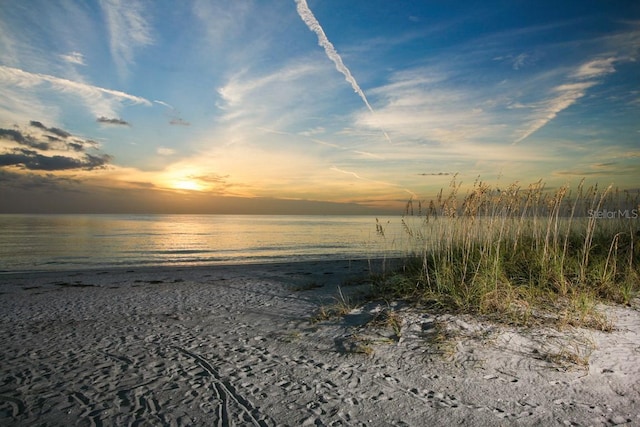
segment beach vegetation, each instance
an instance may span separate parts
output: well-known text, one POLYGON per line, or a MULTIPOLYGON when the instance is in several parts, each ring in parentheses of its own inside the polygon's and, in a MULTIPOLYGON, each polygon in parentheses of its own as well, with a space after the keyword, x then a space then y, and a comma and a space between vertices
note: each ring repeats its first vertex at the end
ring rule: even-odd
POLYGON ((333 318, 345 316, 360 306, 362 300, 353 295, 347 294, 343 292, 341 287, 338 285, 337 292, 337 296, 333 297, 332 303, 321 305, 317 312, 310 319, 311 323, 315 323, 332 319, 333 318))
MULTIPOLYGON (((583 326, 607 330, 612 326, 597 309, 599 302, 630 304, 640 290, 640 201, 638 195, 608 187, 585 186, 584 179, 574 190, 568 185, 549 190, 541 180, 526 186, 516 183, 500 188, 477 179, 465 194, 461 194, 461 183, 454 177, 447 192, 441 191, 434 200, 427 202, 408 201, 402 220, 402 228, 411 241, 411 249, 399 268, 378 276, 373 281, 371 298, 390 300, 402 299, 413 304, 454 312, 478 314, 510 324, 529 325, 550 321, 558 325, 583 326)), ((378 235, 385 236, 384 225, 376 221, 378 235)))

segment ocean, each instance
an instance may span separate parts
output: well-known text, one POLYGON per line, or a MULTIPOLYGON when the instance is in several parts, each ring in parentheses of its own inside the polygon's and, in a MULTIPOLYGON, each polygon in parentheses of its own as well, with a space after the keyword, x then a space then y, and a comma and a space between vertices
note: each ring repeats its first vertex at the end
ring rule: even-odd
POLYGON ((400 217, 345 216, 178 215, 0 215, 0 272, 67 270, 143 266, 180 266, 222 264, 264 263, 340 259, 369 259, 404 255, 408 252, 403 234, 400 217), (384 236, 377 232, 376 219, 384 228, 384 236))

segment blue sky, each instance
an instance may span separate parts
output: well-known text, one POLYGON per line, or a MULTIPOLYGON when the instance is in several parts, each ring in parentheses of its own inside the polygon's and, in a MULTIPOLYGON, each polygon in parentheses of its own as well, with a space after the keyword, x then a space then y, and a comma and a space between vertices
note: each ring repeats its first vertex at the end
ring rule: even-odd
POLYGON ((0 1, 0 195, 5 201, 1 211, 282 212, 367 212, 400 209, 409 198, 428 199, 454 178, 470 185, 478 177, 496 186, 545 180, 549 188, 582 180, 634 190, 640 188, 640 3, 633 1, 489 1, 483 2, 346 0, 215 1, 44 1, 0 1))

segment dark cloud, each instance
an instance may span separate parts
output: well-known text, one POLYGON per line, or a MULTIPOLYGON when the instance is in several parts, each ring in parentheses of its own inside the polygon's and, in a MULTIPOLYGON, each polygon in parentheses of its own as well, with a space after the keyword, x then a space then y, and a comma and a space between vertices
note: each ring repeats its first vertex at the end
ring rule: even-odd
POLYGON ((55 135, 43 134, 35 136, 16 129, 4 129, 0 128, 0 139, 16 142, 17 144, 42 151, 55 150, 61 150, 79 152, 85 151, 86 147, 97 148, 98 144, 92 140, 84 140, 76 137, 71 140, 72 134, 64 130, 53 127, 49 128, 38 121, 30 121, 30 126, 37 128, 46 132, 52 133, 55 135))
POLYGON ((49 142, 60 142, 63 141, 59 138, 51 135, 44 135, 44 137, 48 139, 49 142))
POLYGON ((25 142, 25 138, 23 134, 19 131, 11 129, 0 129, 0 139, 12 140, 19 143, 23 143, 25 142))
POLYGON ((20 144, 23 145, 45 151, 49 149, 49 142, 39 141, 28 135, 25 135, 21 132, 17 130, 11 129, 0 129, 0 139, 11 140, 20 144))
POLYGON ((71 136, 72 135, 68 132, 64 130, 57 128, 53 127, 49 128, 44 125, 43 123, 38 121, 32 120, 29 124, 34 127, 47 131, 48 131, 60 137, 65 139, 71 136))
POLYGON ((71 136, 72 135, 68 132, 58 128, 53 128, 53 127, 48 129, 49 131, 50 132, 55 134, 56 135, 66 139, 67 138, 71 136))
POLYGON ((190 126, 190 123, 180 118, 174 118, 169 121, 170 125, 189 126, 190 126))
POLYGON ((84 145, 80 143, 76 142, 71 142, 67 143, 67 145, 68 147, 77 152, 81 152, 84 151, 84 145))
POLYGON ((96 119, 97 122, 107 124, 117 125, 130 126, 130 123, 122 119, 116 118, 109 118, 102 116, 96 119))
POLYGON ((150 182, 130 181, 128 181, 125 183, 133 188, 144 189, 156 189, 157 187, 156 185, 150 182))
POLYGON ((421 173, 417 175, 424 176, 449 176, 454 175, 454 173, 448 172, 439 172, 435 173, 421 173))
POLYGON ((38 121, 30 121, 30 125, 34 127, 39 128, 44 130, 48 130, 49 129, 40 122, 38 121))
POLYGON ((65 187, 69 188, 80 183, 79 180, 67 177, 56 176, 51 173, 42 174, 28 173, 17 173, 6 170, 0 169, 0 183, 5 189, 9 188, 19 190, 42 190, 47 192, 65 187))
POLYGON ((105 167, 111 159, 108 155, 98 156, 87 154, 80 158, 74 158, 60 155, 46 156, 32 150, 22 149, 14 149, 14 150, 0 154, 0 167, 15 166, 29 170, 56 171, 78 169, 89 170, 101 168, 105 167))

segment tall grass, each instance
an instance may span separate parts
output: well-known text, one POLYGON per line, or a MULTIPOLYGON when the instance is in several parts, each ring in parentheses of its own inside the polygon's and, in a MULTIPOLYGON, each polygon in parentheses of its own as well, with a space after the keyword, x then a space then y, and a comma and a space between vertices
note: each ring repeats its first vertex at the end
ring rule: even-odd
POLYGON ((637 195, 607 187, 584 187, 584 180, 573 191, 568 185, 548 190, 542 180, 524 187, 517 183, 501 188, 493 187, 477 179, 465 195, 460 195, 461 183, 454 179, 450 185, 448 194, 441 190, 436 199, 427 203, 409 201, 402 222, 404 230, 413 242, 413 250, 400 272, 379 281, 374 287, 376 295, 391 298, 402 298, 462 311, 493 315, 519 323, 528 323, 544 312, 565 313, 555 318, 571 322, 588 323, 597 301, 601 299, 628 304, 640 290, 640 201, 637 195))

